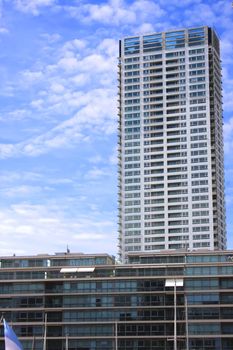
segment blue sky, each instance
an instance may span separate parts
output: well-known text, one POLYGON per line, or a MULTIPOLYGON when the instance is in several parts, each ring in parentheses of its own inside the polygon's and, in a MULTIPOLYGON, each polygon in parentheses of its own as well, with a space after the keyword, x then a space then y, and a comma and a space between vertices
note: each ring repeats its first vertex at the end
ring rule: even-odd
POLYGON ((100 1, 64 0, 0 0, 0 129, 0 228, 1 236, 0 255, 64 252, 68 243, 71 251, 89 253, 106 252, 116 255, 117 251, 117 73, 118 39, 127 35, 141 34, 176 28, 205 25, 214 26, 221 40, 223 68, 224 123, 225 143, 227 225, 228 236, 228 247, 233 249, 233 64, 233 9, 230 1, 188 0, 159 1, 143 0, 122 1, 118 0, 100 1))

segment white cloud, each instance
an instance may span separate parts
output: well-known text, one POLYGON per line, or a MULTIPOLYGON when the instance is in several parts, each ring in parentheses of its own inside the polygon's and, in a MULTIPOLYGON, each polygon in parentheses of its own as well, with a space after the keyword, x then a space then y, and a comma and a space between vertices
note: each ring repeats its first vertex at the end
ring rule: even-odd
POLYGON ((87 216, 77 214, 77 218, 72 218, 62 211, 60 207, 37 205, 22 203, 10 207, 6 209, 2 209, 0 213, 0 227, 2 244, 0 250, 1 255, 5 254, 12 255, 13 253, 20 254, 30 253, 31 254, 42 253, 44 249, 46 253, 52 253, 55 251, 64 251, 67 243, 72 251, 82 251, 86 253, 103 252, 110 252, 114 253, 115 249, 115 243, 113 239, 108 240, 109 234, 113 238, 115 230, 114 223, 110 220, 104 220, 91 213, 87 216), (46 248, 43 247, 46 243, 46 248))
POLYGON ((58 67, 64 69, 64 70, 72 73, 78 69, 79 65, 77 58, 73 57, 63 57, 58 63, 58 67))
POLYGON ((228 91, 225 88, 223 95, 224 99, 223 97, 224 105, 224 110, 227 111, 231 112, 233 109, 233 92, 232 90, 228 91))
MULTIPOLYGON (((52 149, 70 146, 79 142, 85 142, 86 135, 92 131, 92 133, 103 133, 108 134, 114 132, 116 127, 115 116, 116 115, 114 98, 111 90, 97 89, 83 95, 77 103, 82 107, 73 117, 57 125, 49 131, 31 139, 15 144, 0 144, 0 157, 5 158, 14 156, 27 155, 34 156, 45 153, 52 149)), ((72 104, 73 99, 71 98, 67 103, 72 104)))
POLYGON ((21 73, 22 77, 24 83, 34 83, 40 81, 43 77, 43 73, 40 71, 34 71, 26 70, 21 73))
POLYGON ((10 157, 27 155, 34 156, 48 152, 53 149, 71 146, 80 142, 85 142, 89 139, 89 135, 93 135, 97 133, 111 134, 116 132, 116 74, 117 60, 115 55, 117 48, 117 41, 112 39, 105 38, 95 49, 89 50, 87 56, 81 49, 83 57, 76 58, 77 51, 88 44, 78 40, 67 41, 57 52, 57 56, 54 60, 53 69, 51 69, 51 65, 43 66, 40 71, 36 70, 26 70, 22 72, 23 80, 20 87, 24 88, 25 83, 33 84, 43 80, 43 87, 40 91, 37 86, 35 98, 30 101, 28 110, 17 110, 11 112, 11 119, 27 117, 50 120, 51 127, 41 133, 37 132, 33 137, 14 144, 0 144, 0 157, 5 158, 10 157), (103 84, 102 88, 94 88, 103 84), (60 67, 64 68, 63 73, 60 67), (83 90, 79 90, 81 85, 83 90))
POLYGON ((17 121, 22 120, 26 118, 30 115, 30 111, 26 109, 16 109, 5 113, 1 116, 0 117, 1 122, 5 122, 6 123, 10 120, 12 120, 17 121))
POLYGON ((17 9, 22 12, 26 13, 30 13, 33 15, 39 15, 41 9, 45 7, 49 7, 55 4, 56 0, 14 0, 14 3, 17 9))
POLYGON ((115 147, 112 154, 109 159, 110 164, 115 165, 119 164, 118 163, 118 148, 116 145, 115 147))
POLYGON ((84 18, 86 19, 109 24, 111 22, 118 24, 123 23, 127 20, 128 23, 134 23, 136 20, 136 14, 129 10, 124 6, 122 6, 123 2, 119 0, 113 0, 108 3, 100 5, 93 5, 91 4, 87 5, 86 9, 88 13, 88 17, 84 18))
POLYGON ((39 99, 31 101, 30 106, 33 108, 40 110, 42 110, 42 109, 44 102, 42 99, 39 99))
POLYGON ((224 36, 226 37, 221 38, 221 55, 223 59, 224 65, 228 64, 226 63, 231 63, 232 61, 233 43, 232 37, 224 36))
POLYGON ((94 73, 94 75, 105 72, 114 72, 114 63, 116 63, 116 54, 118 47, 118 43, 116 40, 105 38, 98 46, 90 50, 86 46, 88 43, 78 40, 70 41, 64 44, 61 50, 61 56, 57 63, 51 67, 53 71, 62 69, 68 73, 77 74, 84 72, 89 75, 94 73), (82 46, 87 48, 83 52, 82 46), (76 45, 75 43, 79 42, 82 44, 76 45))
POLYGON ((27 196, 27 197, 36 193, 40 193, 43 189, 39 186, 19 185, 21 186, 12 186, 5 188, 2 190, 0 190, 1 194, 5 197, 22 197, 27 196))
POLYGON ((94 155, 90 158, 88 160, 90 163, 95 164, 102 163, 104 161, 103 157, 99 154, 95 155, 94 155))
POLYGON ((62 51, 67 54, 67 52, 70 52, 82 50, 86 47, 87 43, 86 41, 82 39, 77 38, 72 40, 71 40, 64 44, 62 51))
POLYGON ((66 11, 73 17, 83 21, 85 23, 97 22, 102 24, 114 26, 112 25, 128 25, 126 26, 133 25, 139 23, 148 19, 153 19, 161 17, 165 12, 160 6, 153 1, 145 0, 136 0, 130 4, 123 0, 108 0, 110 1, 103 2, 99 4, 88 3, 75 6, 65 6, 61 8, 66 11))
POLYGON ((89 83, 90 81, 90 75, 89 75, 82 73, 80 74, 75 75, 70 78, 72 83, 76 85, 75 86, 79 87, 84 86, 84 85, 89 83))
POLYGON ((45 38, 47 42, 51 44, 53 44, 61 40, 62 39, 61 35, 57 33, 51 34, 47 33, 43 33, 41 36, 44 40, 45 38))
POLYGON ((100 52, 100 53, 105 55, 105 57, 108 56, 113 58, 113 60, 116 56, 117 51, 118 53, 118 41, 114 39, 110 38, 106 38, 102 40, 98 46, 97 45, 96 51, 100 52))
POLYGON ((163 1, 165 0, 158 0, 158 3, 162 6, 169 6, 169 5, 175 8, 177 8, 181 7, 182 9, 187 6, 193 5, 194 4, 198 4, 202 2, 202 0, 173 0, 172 2, 168 3, 163 1))
POLYGON ((153 18, 159 18, 165 14, 165 13, 164 9, 161 8, 159 4, 149 0, 137 0, 133 2, 131 6, 131 9, 138 14, 141 21, 144 19, 144 20, 149 17, 150 19, 152 15, 153 18))
POLYGON ((5 27, 0 27, 0 34, 8 34, 9 32, 9 30, 5 27))
POLYGON ((228 118, 230 119, 224 123, 224 135, 225 143, 224 141, 225 146, 225 150, 226 154, 229 154, 230 156, 233 149, 233 116, 232 118, 228 118))
POLYGON ((62 46, 58 47, 50 64, 35 62, 35 66, 41 69, 26 69, 20 75, 20 79, 16 90, 24 89, 29 98, 28 105, 24 103, 24 109, 13 110, 7 113, 7 120, 37 119, 37 123, 46 120, 49 125, 45 128, 35 130, 32 137, 20 142, 5 144, 0 144, 0 157, 4 158, 28 155, 34 156, 46 153, 53 149, 72 146, 80 141, 85 142, 97 133, 111 134, 116 132, 116 78, 117 60, 116 55, 118 42, 114 39, 104 38, 95 48, 91 48, 89 42, 78 39, 65 42, 62 46), (30 85, 30 94, 27 93, 30 85))
POLYGON ((6 158, 11 157, 15 155, 16 152, 17 154, 17 147, 16 149, 15 145, 11 144, 0 144, 0 157, 2 158, 6 158))
POLYGON ((65 89, 63 85, 59 83, 54 82, 54 84, 53 82, 50 86, 51 91, 55 93, 59 93, 57 94, 63 93, 65 89))
MULTIPOLYGON (((95 167, 91 169, 86 173, 85 178, 88 179, 94 180, 100 178, 104 178, 102 177, 108 176, 112 173, 111 172, 108 168, 99 168, 95 167)), ((97 162, 98 164, 98 161, 97 162)))
POLYGON ((154 26, 150 23, 144 23, 140 25, 137 30, 138 33, 150 33, 154 32, 154 26))
POLYGON ((98 240, 107 239, 107 235, 101 234, 97 234, 93 232, 94 233, 81 233, 77 235, 74 235, 73 238, 78 241, 86 240, 90 241, 88 240, 98 240))
POLYGON ((214 11, 213 7, 211 4, 203 3, 197 3, 199 4, 194 4, 192 7, 185 10, 184 13, 185 16, 184 23, 187 26, 191 26, 203 24, 205 25, 209 23, 213 23, 217 20, 218 16, 217 15, 214 11))
POLYGON ((65 189, 71 189, 72 191, 77 179, 75 178, 62 177, 57 174, 57 171, 47 172, 47 169, 41 169, 41 172, 25 171, 4 171, 0 172, 0 195, 6 200, 4 201, 21 200, 24 198, 28 199, 35 198, 40 199, 42 194, 46 197, 50 198, 51 194, 51 191, 56 191, 57 190, 62 192, 65 185, 65 189))

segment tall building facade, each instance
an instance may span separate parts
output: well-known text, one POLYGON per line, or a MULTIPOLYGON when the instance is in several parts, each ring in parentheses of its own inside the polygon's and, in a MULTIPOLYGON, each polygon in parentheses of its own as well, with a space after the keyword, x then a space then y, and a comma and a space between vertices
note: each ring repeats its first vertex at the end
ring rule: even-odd
POLYGON ((119 52, 119 249, 121 261, 126 262, 128 252, 150 251, 148 252, 171 249, 200 249, 221 250, 226 248, 226 235, 224 189, 224 170, 221 80, 221 66, 218 37, 211 27, 198 27, 139 36, 127 37, 120 41, 119 52))
MULTIPOLYGON (((175 252, 131 254, 128 264, 115 264, 114 260, 106 254, 88 255, 76 253, 48 255, 0 257, 0 312, 11 325, 22 343, 24 350, 173 350, 233 350, 233 251, 175 252)), ((3 327, 0 327, 0 350, 4 349, 3 327)))

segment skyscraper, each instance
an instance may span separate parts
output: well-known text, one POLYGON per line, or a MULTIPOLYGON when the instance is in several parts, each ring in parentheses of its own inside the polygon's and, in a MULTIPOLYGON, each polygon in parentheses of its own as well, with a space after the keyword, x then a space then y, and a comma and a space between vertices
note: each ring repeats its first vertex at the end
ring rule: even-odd
POLYGON ((198 249, 203 248, 213 250, 226 249, 226 236, 224 190, 224 169, 221 86, 221 68, 218 37, 212 28, 203 27, 170 31, 141 36, 127 37, 120 41, 119 52, 119 224, 119 250, 121 261, 127 261, 127 252, 154 251, 172 249, 198 249))

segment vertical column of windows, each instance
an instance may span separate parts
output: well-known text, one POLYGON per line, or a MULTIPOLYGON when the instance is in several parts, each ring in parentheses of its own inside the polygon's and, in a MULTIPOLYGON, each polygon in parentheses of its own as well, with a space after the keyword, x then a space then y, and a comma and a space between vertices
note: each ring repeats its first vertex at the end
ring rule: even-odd
MULTIPOLYGON (((187 173, 187 160, 186 113, 186 90, 185 83, 186 85, 185 65, 186 61, 185 50, 180 51, 166 52, 166 59, 165 63, 166 75, 166 132, 167 144, 166 148, 167 160, 167 215, 168 237, 168 249, 174 249, 188 247, 188 221, 187 173)), ((184 46, 184 37, 182 33, 182 38, 172 39, 172 41, 169 36, 169 44, 184 46)))
MULTIPOLYGON (((165 248, 164 241, 164 188, 164 164, 163 127, 164 122, 163 115, 163 66, 162 53, 159 54, 143 55, 143 97, 144 147, 144 217, 145 235, 144 239, 145 245, 145 250, 156 250, 165 248)), ((157 42, 154 42, 153 46, 158 48, 162 40, 161 35, 156 38, 157 42)), ((144 52, 149 52, 148 49, 145 51, 145 39, 144 41, 144 52)))
MULTIPOLYGON (((193 248, 206 247, 210 247, 210 233, 208 233, 210 230, 209 194, 209 178, 208 165, 209 159, 207 139, 208 139, 208 131, 206 105, 208 102, 207 96, 206 75, 206 67, 207 65, 205 53, 205 47, 194 49, 189 49, 189 88, 190 110, 190 139, 191 177, 192 199, 192 230, 193 248)), ((190 46, 194 46, 196 38, 193 38, 190 42, 190 46)))
MULTIPOLYGON (((124 162, 124 191, 125 195, 124 210, 123 214, 124 218, 124 242, 123 242, 125 251, 136 251, 140 250, 141 238, 141 204, 140 195, 141 185, 140 176, 141 172, 140 167, 140 132, 141 128, 140 111, 140 56, 126 58, 124 62, 124 76, 127 81, 125 79, 124 100, 124 134, 125 136, 123 162, 124 162), (136 81, 129 79, 137 79, 136 81)), ((133 49, 138 51, 138 47, 133 49)), ((138 53, 134 51, 133 54, 138 53)))
POLYGON ((215 249, 225 249, 226 245, 225 211, 224 194, 224 173, 223 169, 224 159, 222 150, 223 148, 223 140, 222 117, 222 107, 221 84, 221 71, 218 46, 217 48, 215 44, 209 50, 209 67, 210 71, 209 82, 211 90, 210 91, 210 105, 211 127, 211 133, 212 155, 211 159, 212 165, 212 176, 213 198, 213 212, 215 249))

